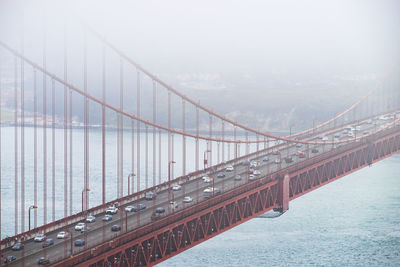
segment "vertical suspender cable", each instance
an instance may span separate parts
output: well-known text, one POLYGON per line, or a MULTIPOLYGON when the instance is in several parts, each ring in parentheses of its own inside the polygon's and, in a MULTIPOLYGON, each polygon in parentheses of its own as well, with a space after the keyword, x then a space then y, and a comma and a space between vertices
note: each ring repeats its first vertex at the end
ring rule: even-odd
POLYGON ((18 232, 18 142, 17 138, 18 132, 18 106, 17 93, 18 95, 17 88, 17 78, 18 73, 17 66, 17 57, 15 57, 14 63, 15 67, 14 72, 15 77, 14 92, 15 103, 14 104, 14 136, 14 147, 15 153, 14 157, 15 169, 14 179, 15 207, 15 222, 14 220, 15 226, 15 234, 19 233, 18 232))
MULTIPOLYGON (((43 224, 47 224, 47 115, 46 117, 47 109, 47 81, 45 72, 43 72, 43 127, 43 224)), ((43 69, 46 70, 46 29, 44 29, 43 52, 43 69)))
POLYGON ((145 146, 146 149, 145 154, 145 170, 146 180, 145 185, 146 183, 146 190, 149 186, 148 181, 148 153, 149 155, 148 150, 148 126, 146 123, 145 128, 145 139, 146 137, 145 146))
POLYGON ((222 141, 223 139, 222 144, 222 162, 226 161, 225 160, 225 144, 224 139, 225 135, 225 131, 224 126, 225 128, 224 122, 225 121, 221 120, 222 124, 222 141))
POLYGON ((53 78, 52 81, 52 221, 55 221, 55 82, 53 78))
MULTIPOLYGON (((183 176, 186 175, 186 138, 183 134, 182 137, 182 159, 183 162, 182 167, 182 174, 183 176)), ((185 132, 186 125, 185 124, 185 101, 186 100, 182 99, 182 131, 185 132)))
MULTIPOLYGON (((140 123, 141 122, 137 121, 137 177, 137 192, 141 191, 140 190, 140 123)), ((137 72, 137 116, 140 117, 140 73, 138 69, 137 72)))
POLYGON ((70 136, 69 134, 70 142, 69 154, 70 158, 70 169, 69 173, 70 177, 70 186, 69 184, 70 190, 70 197, 69 199, 70 203, 69 207, 70 209, 69 214, 72 215, 73 211, 73 159, 73 140, 72 136, 73 132, 73 125, 72 114, 73 116, 72 107, 72 89, 70 89, 69 92, 69 124, 70 136))
MULTIPOLYGON (((84 190, 84 210, 88 209, 88 195, 89 183, 88 170, 89 160, 88 156, 89 152, 88 150, 89 146, 88 141, 88 99, 86 95, 85 95, 84 100, 84 190)), ((84 60, 83 58, 84 70, 84 90, 85 94, 87 94, 87 38, 86 31, 84 31, 84 49, 83 54, 84 60)))
MULTIPOLYGON (((34 137, 33 135, 34 141, 34 174, 33 172, 34 178, 34 205, 38 206, 37 205, 37 155, 37 85, 36 74, 36 70, 34 67, 33 72, 33 87, 34 93, 33 91, 34 103, 34 137)), ((38 227, 37 226, 37 209, 34 209, 34 228, 38 227)))
MULTIPOLYGON (((172 92, 168 91, 168 128, 171 129, 171 93, 172 92)), ((168 129, 168 168, 170 168, 170 162, 172 161, 171 156, 171 133, 168 129)), ((170 175, 170 173, 167 174, 170 175)))
MULTIPOLYGON (((135 171, 134 164, 134 156, 135 158, 134 151, 134 126, 135 122, 133 119, 131 122, 131 173, 134 174, 134 169, 135 171)), ((131 187, 131 189, 130 189, 133 194, 134 190, 134 182, 132 182, 131 187)))
MULTIPOLYGON (((68 138, 67 133, 67 119, 68 121, 67 112, 68 112, 67 105, 68 92, 67 87, 68 86, 64 85, 64 112, 63 110, 64 116, 63 126, 64 128, 64 217, 67 217, 68 213, 67 214, 68 208, 68 180, 67 182, 68 174, 68 151, 67 144, 68 146, 67 140, 68 138)), ((66 83, 68 79, 67 74, 67 35, 66 22, 64 25, 64 80, 66 83)))
MULTIPOLYGON (((105 119, 106 121, 105 107, 103 103, 102 108, 102 203, 105 209, 106 197, 106 165, 105 163, 106 159, 105 154, 106 156, 105 140, 106 136, 105 135, 105 119)), ((105 57, 106 49, 105 51, 105 46, 103 43, 102 52, 102 96, 103 102, 104 104, 106 100, 106 74, 105 57)))
POLYGON ((195 158, 196 156, 195 163, 196 171, 200 170, 199 169, 199 137, 198 139, 199 133, 199 109, 200 108, 196 107, 196 139, 196 145, 195 158))
MULTIPOLYGON (((121 156, 120 157, 121 162, 120 163, 120 167, 121 183, 120 181, 121 189, 121 196, 123 196, 124 189, 124 185, 123 181, 124 177, 123 168, 124 163, 123 156, 123 135, 124 127, 123 120, 123 116, 121 113, 120 118, 121 122, 121 126, 120 149, 121 156)), ((123 112, 124 108, 124 100, 123 102, 124 96, 124 69, 123 60, 121 56, 120 61, 120 84, 121 88, 120 97, 120 103, 121 109, 123 112)))
POLYGON ((159 184, 161 184, 161 169, 162 171, 161 164, 161 157, 162 159, 161 152, 161 139, 162 141, 161 136, 161 129, 159 129, 159 148, 158 159, 159 163, 158 161, 159 173, 158 172, 159 180, 159 184))
MULTIPOLYGON (((21 232, 25 232, 25 155, 24 128, 25 124, 24 107, 24 62, 22 58, 21 61, 21 232)), ((24 38, 22 37, 22 50, 21 54, 24 55, 24 38)))
MULTIPOLYGON (((156 127, 153 127, 153 185, 156 185, 156 127)), ((156 123, 156 84, 154 80, 153 81, 153 123, 156 123)))
MULTIPOLYGON (((212 160, 212 156, 213 152, 212 147, 212 141, 210 141, 209 144, 209 148, 208 148, 211 152, 209 154, 209 159, 208 166, 212 166, 213 165, 212 160)), ((212 116, 213 115, 209 114, 209 135, 211 139, 212 136, 212 116)))

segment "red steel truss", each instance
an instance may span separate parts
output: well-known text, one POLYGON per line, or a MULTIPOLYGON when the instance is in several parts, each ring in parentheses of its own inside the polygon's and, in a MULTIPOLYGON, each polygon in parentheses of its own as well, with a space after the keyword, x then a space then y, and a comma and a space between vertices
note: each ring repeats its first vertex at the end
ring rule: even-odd
POLYGON ((103 244, 61 262, 56 266, 152 266, 184 251, 202 242, 270 210, 274 208, 283 209, 288 206, 288 201, 294 199, 344 176, 379 161, 396 153, 400 150, 400 127, 397 126, 369 137, 324 154, 273 174, 225 193, 219 196, 189 208, 132 232, 121 236, 112 241, 103 244), (290 179, 288 184, 286 178, 290 179))

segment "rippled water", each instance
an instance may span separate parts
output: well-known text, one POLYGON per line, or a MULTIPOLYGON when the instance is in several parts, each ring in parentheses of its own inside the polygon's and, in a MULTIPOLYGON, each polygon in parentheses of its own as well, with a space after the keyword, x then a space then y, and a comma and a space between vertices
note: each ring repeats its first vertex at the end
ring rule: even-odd
POLYGON ((256 218, 205 242, 174 257, 158 265, 163 266, 400 266, 400 155, 398 154, 367 168, 358 171, 290 202, 290 210, 280 217, 272 219, 262 218, 256 218))

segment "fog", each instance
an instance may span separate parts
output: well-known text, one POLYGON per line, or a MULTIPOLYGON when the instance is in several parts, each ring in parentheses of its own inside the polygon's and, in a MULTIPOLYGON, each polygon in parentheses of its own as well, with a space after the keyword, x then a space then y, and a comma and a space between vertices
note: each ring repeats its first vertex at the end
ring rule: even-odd
MULTIPOLYGON (((282 1, 160 1, 12 1, 2 0, 0 4, 0 40, 21 51, 21 28, 24 33, 24 54, 35 62, 42 64, 42 37, 44 27, 48 36, 47 51, 47 68, 63 78, 62 59, 64 25, 66 21, 68 37, 69 80, 82 88, 82 45, 82 23, 89 25, 134 60, 188 96, 223 114, 256 127, 278 130, 285 129, 293 121, 299 121, 300 128, 306 128, 310 126, 312 116, 317 112, 320 120, 328 118, 347 107, 376 85, 381 78, 399 64, 400 48, 400 2, 393 0, 326 1, 314 0, 282 1)), ((89 79, 91 93, 99 94, 100 77, 93 74, 89 79)), ((101 51, 101 46, 93 41, 88 52, 101 51)), ((9 60, 2 51, 3 68, 7 70, 9 60)), ((92 66, 96 69, 96 57, 93 56, 92 66)))

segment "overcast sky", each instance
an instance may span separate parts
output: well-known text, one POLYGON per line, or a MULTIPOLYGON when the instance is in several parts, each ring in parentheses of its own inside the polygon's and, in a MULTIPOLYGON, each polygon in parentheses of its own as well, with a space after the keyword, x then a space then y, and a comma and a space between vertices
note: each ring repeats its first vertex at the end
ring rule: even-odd
MULTIPOLYGON (((19 29, 23 27, 25 34, 25 54, 36 62, 42 63, 42 32, 44 24, 48 35, 48 68, 62 77, 63 73, 62 45, 64 22, 67 21, 69 45, 69 77, 72 81, 74 72, 81 82, 82 78, 82 40, 82 31, 77 25, 83 20, 136 61, 174 86, 196 99, 201 96, 189 90, 194 88, 242 90, 251 86, 266 90, 264 84, 271 84, 271 75, 280 74, 277 79, 284 83, 289 79, 304 92, 312 79, 328 80, 341 79, 357 80, 360 76, 374 81, 369 85, 354 85, 354 89, 363 87, 365 92, 399 63, 400 53, 400 1, 392 0, 282 0, 250 1, 214 0, 193 1, 181 0, 126 1, 28 1, 0 0, 0 39, 18 49, 20 45, 19 29)), ((100 51, 99 45, 90 45, 89 52, 100 51)), ((100 77, 90 76, 96 82, 100 82, 100 77)), ((209 101, 208 106, 216 105, 209 101)), ((236 110, 223 110, 227 113, 236 110)), ((339 84, 343 90, 348 90, 339 84)), ((101 87, 97 84, 93 88, 101 87)))

